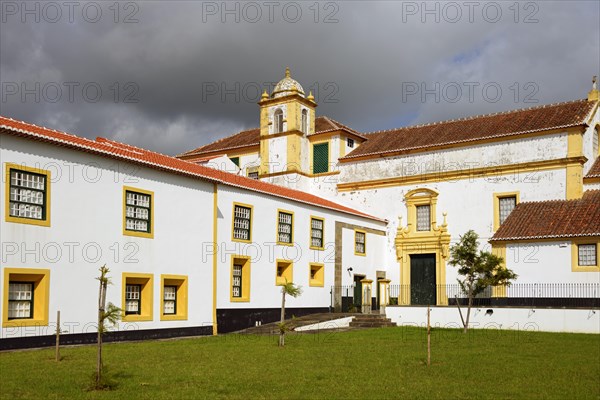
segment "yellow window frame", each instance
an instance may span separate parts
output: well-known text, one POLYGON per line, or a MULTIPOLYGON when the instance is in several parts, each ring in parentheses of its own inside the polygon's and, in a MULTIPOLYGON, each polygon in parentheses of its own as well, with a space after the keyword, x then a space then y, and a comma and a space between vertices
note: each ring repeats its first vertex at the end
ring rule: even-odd
POLYGON ((314 287, 324 287, 324 275, 325 265, 322 263, 309 263, 309 286, 314 287), (314 278, 312 278, 312 272, 314 268, 315 270, 314 278))
POLYGON ((250 302, 251 266, 251 258, 248 256, 236 255, 232 255, 231 258, 230 283, 229 287, 230 295, 230 302, 250 302), (234 268, 235 264, 242 264, 242 288, 241 297, 233 297, 233 282, 234 274, 233 276, 234 268))
POLYGON ((188 320, 188 276, 182 275, 161 274, 160 301, 160 320, 168 321, 171 320, 188 320), (176 314, 164 314, 164 290, 165 286, 176 286, 176 314))
POLYGON ((154 215, 155 205, 154 192, 133 187, 127 186, 123 186, 123 222, 123 235, 136 237, 149 238, 154 238, 154 215), (126 228, 126 218, 127 220, 126 209, 127 206, 126 201, 126 195, 127 191, 134 192, 150 196, 150 232, 143 232, 128 230, 126 228))
POLYGON ((4 269, 3 281, 2 318, 2 328, 13 327, 47 326, 49 318, 49 299, 50 273, 50 269, 14 268, 8 267, 4 269), (33 317, 24 319, 8 319, 9 290, 9 284, 11 280, 14 281, 33 283, 33 317))
POLYGON ((121 320, 124 322, 151 321, 153 320, 153 274, 142 273, 122 272, 122 316, 121 320), (132 314, 127 315, 125 314, 126 304, 126 284, 141 285, 140 299, 141 303, 140 315, 132 314))
POLYGON ((50 227, 51 221, 51 172, 48 170, 44 170, 39 168, 35 168, 13 163, 5 163, 5 221, 7 222, 25 224, 48 227, 50 227), (38 220, 30 218, 10 216, 10 182, 11 184, 10 173, 10 169, 14 169, 27 172, 46 176, 45 201, 45 220, 38 220))

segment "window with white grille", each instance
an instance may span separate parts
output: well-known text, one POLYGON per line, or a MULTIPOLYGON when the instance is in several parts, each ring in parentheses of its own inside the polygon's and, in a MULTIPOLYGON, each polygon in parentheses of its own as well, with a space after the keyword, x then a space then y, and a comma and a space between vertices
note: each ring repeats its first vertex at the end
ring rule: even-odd
POLYGON ((169 315, 172 314, 176 314, 177 290, 177 286, 164 286, 163 293, 163 314, 169 315))
POLYGON ((8 319, 16 319, 33 318, 33 310, 32 306, 33 300, 33 283, 23 282, 9 282, 8 307, 8 319))
POLYGON ((242 297, 242 274, 243 266, 238 264, 233 265, 232 287, 232 297, 242 297))
POLYGON ((417 231, 429 231, 431 226, 430 205, 422 205, 416 206, 417 222, 417 231))
POLYGON ((582 244, 578 246, 578 266, 597 266, 597 249, 596 244, 582 244))
POLYGON ((127 190, 126 193, 126 230, 140 232, 145 232, 150 233, 151 229, 151 214, 152 200, 151 195, 136 192, 127 190))
POLYGON ((250 233, 251 225, 251 208, 235 205, 234 208, 234 226, 233 237, 234 239, 243 240, 249 241, 251 237, 250 233))
POLYGON ((141 285, 136 285, 126 284, 125 310, 125 314, 128 315, 132 314, 135 315, 139 315, 141 311, 141 285))
POLYGON ((278 215, 278 242, 283 243, 288 243, 288 244, 292 243, 293 215, 289 213, 279 212, 278 215))
POLYGON ((510 196, 506 197, 499 197, 499 223, 502 224, 513 210, 516 206, 516 196, 510 196))
POLYGON ((347 138, 347 146, 350 148, 354 148, 354 139, 350 138, 347 138))
POLYGON ((9 209, 9 215, 13 217, 25 218, 37 220, 46 220, 46 202, 47 180, 45 175, 14 169, 10 169, 10 186, 9 209))
POLYGON ((315 218, 311 218, 311 247, 319 248, 323 248, 324 238, 324 221, 320 219, 315 218))
POLYGON ((359 254, 365 254, 366 250, 366 234, 363 232, 357 232, 359 231, 355 232, 355 252, 359 254))

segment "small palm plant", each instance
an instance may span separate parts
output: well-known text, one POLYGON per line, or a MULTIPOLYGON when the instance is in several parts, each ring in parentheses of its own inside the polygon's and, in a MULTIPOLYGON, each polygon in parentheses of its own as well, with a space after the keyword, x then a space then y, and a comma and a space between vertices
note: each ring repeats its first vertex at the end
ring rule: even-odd
POLYGON ((281 289, 282 297, 281 314, 279 326, 279 346, 282 347, 285 345, 285 335, 286 331, 291 330, 285 322, 285 306, 286 294, 295 298, 302 294, 302 288, 296 285, 292 282, 287 282, 287 279, 286 282, 281 289))
POLYGON ((101 274, 100 276, 96 278, 100 282, 98 302, 97 356, 97 364, 95 388, 98 389, 103 389, 102 376, 103 365, 102 360, 102 335, 107 331, 106 322, 113 326, 117 323, 121 316, 121 309, 110 302, 106 306, 106 294, 108 285, 111 284, 110 278, 108 277, 109 269, 104 265, 99 269, 101 274))

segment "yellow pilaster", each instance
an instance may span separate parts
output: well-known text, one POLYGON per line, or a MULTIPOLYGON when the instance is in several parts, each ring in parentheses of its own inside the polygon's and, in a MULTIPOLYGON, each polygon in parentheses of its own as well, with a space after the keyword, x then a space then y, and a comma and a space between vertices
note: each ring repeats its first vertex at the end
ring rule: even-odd
MULTIPOLYGON (((579 163, 569 163, 566 168, 566 200, 579 199, 583 196, 583 164, 579 163)), ((567 156, 568 158, 575 157, 583 157, 583 134, 580 130, 577 129, 568 131, 568 143, 567 156)))
MULTIPOLYGON (((502 243, 503 244, 492 243, 492 254, 502 258, 504 260, 502 264, 503 267, 506 268, 506 244, 502 243)), ((492 287, 492 297, 506 297, 506 286, 492 287)))

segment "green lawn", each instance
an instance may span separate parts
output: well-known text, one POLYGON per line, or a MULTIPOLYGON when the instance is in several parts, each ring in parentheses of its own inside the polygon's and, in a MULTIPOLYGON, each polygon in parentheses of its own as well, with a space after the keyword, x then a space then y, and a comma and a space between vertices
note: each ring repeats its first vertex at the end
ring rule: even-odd
POLYGON ((267 398, 282 399, 322 398, 326 399, 373 398, 513 398, 600 399, 600 335, 540 333, 508 331, 474 330, 465 336, 457 330, 434 330, 432 336, 432 366, 426 367, 426 337, 423 328, 382 328, 341 333, 290 335, 285 348, 277 348, 275 337, 228 335, 166 341, 106 344, 105 349, 106 364, 116 387, 109 391, 87 391, 95 366, 95 346, 62 348, 63 361, 55 363, 53 349, 0 353, 0 399, 64 399, 77 398, 136 399, 267 398))

